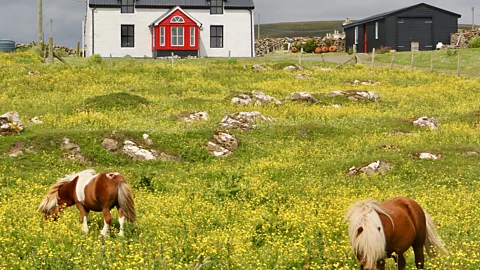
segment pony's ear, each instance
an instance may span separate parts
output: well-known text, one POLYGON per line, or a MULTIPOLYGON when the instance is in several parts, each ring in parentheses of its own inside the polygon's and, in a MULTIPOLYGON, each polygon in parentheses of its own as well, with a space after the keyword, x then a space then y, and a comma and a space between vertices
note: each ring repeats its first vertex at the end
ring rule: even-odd
POLYGON ((361 234, 363 231, 363 227, 359 227, 357 230, 357 236, 361 234))
POLYGON ((74 177, 71 181, 72 182, 77 181, 79 177, 78 175, 74 177))
POLYGON ((116 176, 120 173, 115 172, 113 173, 107 173, 106 176, 110 179, 116 178, 114 177, 116 176))

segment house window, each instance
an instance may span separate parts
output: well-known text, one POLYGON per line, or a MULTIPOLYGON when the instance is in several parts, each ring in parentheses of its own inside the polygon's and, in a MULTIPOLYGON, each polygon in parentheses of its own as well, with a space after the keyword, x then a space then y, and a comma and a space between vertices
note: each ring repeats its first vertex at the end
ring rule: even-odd
POLYGON ((377 22, 375 22, 375 39, 378 39, 379 37, 379 33, 378 35, 379 31, 379 23, 377 22))
POLYGON ((191 47, 195 46, 195 27, 190 27, 190 45, 191 47))
POLYGON ((358 44, 358 26, 356 26, 355 29, 355 44, 358 44))
POLYGON ((171 45, 174 46, 184 46, 184 28, 182 27, 172 27, 171 30, 171 45))
POLYGON ((179 16, 176 16, 171 19, 171 23, 184 23, 184 19, 183 18, 179 16))
POLYGON ((134 0, 121 0, 121 13, 134 13, 134 0))
POLYGON ((134 25, 121 25, 121 47, 134 47, 134 25))
POLYGON ((165 46, 165 27, 160 27, 160 46, 165 46))
POLYGON ((225 0, 210 0, 210 14, 223 14, 223 1, 225 0))
POLYGON ((210 26, 210 47, 213 48, 223 48, 223 26, 210 26))

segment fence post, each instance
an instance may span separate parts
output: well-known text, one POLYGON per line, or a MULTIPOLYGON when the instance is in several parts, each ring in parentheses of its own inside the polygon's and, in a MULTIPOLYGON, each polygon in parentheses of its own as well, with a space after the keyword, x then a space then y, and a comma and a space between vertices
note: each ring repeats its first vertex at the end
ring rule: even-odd
POLYGON ((411 65, 411 69, 415 68, 414 67, 415 53, 416 52, 412 51, 411 65))
POLYGON ((110 59, 109 57, 110 63, 110 67, 113 67, 113 63, 112 54, 110 54, 110 59))
POLYGON ((396 54, 396 50, 392 55, 392 58, 390 68, 391 70, 393 68, 396 54))
POLYGON ((301 65, 301 56, 303 53, 303 47, 302 47, 299 54, 299 65, 301 65))
POLYGON ((461 64, 461 52, 460 50, 456 51, 458 52, 458 59, 457 72, 457 76, 460 76, 461 64))
POLYGON ((54 55, 54 48, 53 39, 51 36, 49 39, 49 49, 48 62, 51 64, 55 63, 54 62, 53 53, 54 55))
POLYGON ((80 42, 77 42, 76 55, 78 57, 80 57, 80 42))
POLYGON ((434 50, 432 50, 431 53, 431 72, 435 71, 434 70, 434 50))
POLYGON ((171 64, 173 67, 174 63, 174 52, 171 52, 171 64))
POLYGON ((374 65, 375 61, 375 48, 373 48, 372 51, 372 67, 374 65))

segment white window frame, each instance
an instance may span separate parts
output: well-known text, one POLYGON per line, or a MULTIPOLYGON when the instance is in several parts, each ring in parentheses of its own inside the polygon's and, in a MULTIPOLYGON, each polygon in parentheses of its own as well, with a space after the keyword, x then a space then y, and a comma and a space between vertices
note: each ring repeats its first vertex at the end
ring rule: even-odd
POLYGON ((183 23, 185 22, 183 18, 184 17, 178 16, 174 16, 171 20, 170 22, 173 23, 183 23))
POLYGON ((163 26, 161 26, 159 32, 160 30, 160 46, 165 46, 165 27, 163 26))
POLYGON ((171 27, 171 46, 174 47, 183 47, 184 45, 184 27, 182 26, 178 27, 171 27), (175 35, 173 34, 173 30, 176 29, 177 29, 177 34, 175 35), (176 39, 176 45, 174 45, 174 39, 176 39), (180 30, 181 28, 181 36, 180 33, 178 30, 180 30))
POLYGON ((375 22, 375 39, 377 39, 378 41, 379 37, 379 23, 377 22, 375 22))
POLYGON ((190 46, 193 47, 195 46, 195 27, 190 27, 190 46))
POLYGON ((356 26, 355 29, 355 34, 354 38, 355 40, 354 44, 358 44, 358 39, 359 41, 358 34, 359 34, 358 30, 358 26, 356 26))

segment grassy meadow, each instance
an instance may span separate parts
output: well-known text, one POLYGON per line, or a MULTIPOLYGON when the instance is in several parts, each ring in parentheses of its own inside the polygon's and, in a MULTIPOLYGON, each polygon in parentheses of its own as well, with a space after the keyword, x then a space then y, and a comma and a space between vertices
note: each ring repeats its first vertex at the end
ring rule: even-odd
MULTIPOLYGON (((347 223, 343 220, 347 209, 355 201, 372 198, 382 201, 395 196, 411 196, 430 213, 449 254, 426 260, 426 269, 480 269, 480 172, 478 155, 463 155, 468 151, 480 151, 479 106, 480 80, 414 70, 348 65, 338 70, 324 71, 318 62, 304 62, 306 70, 293 73, 281 70, 287 65, 296 63, 278 59, 207 59, 177 60, 173 66, 167 60, 119 59, 98 61, 69 59, 70 64, 43 65, 32 53, 0 54, 0 114, 18 110, 26 129, 18 135, 0 137, 0 269, 358 269, 358 264, 348 243, 347 223), (134 224, 126 223, 125 238, 118 237, 117 210, 111 210, 114 218, 108 239, 98 238, 104 219, 100 213, 89 214, 89 235, 82 233, 79 212, 75 207, 66 208, 58 222, 45 221, 37 208, 47 190, 59 177, 89 168, 122 173, 133 187, 138 219, 134 224), (239 139, 239 147, 231 157, 215 158, 204 149, 223 116, 239 111, 259 111, 265 116, 275 118, 274 122, 259 122, 256 129, 248 132, 231 130, 239 139), (155 150, 181 157, 182 161, 133 161, 121 153, 109 153, 101 147, 102 139, 109 136, 140 141, 144 133, 150 134, 155 150), (235 106, 230 102, 233 94, 260 91, 284 101, 283 105, 235 106), (390 172, 370 177, 345 175, 348 168, 382 159, 394 165, 390 172), (323 96, 331 91, 353 89, 373 91, 380 93, 381 101, 377 103, 323 96), (80 163, 66 159, 60 143, 65 136, 79 144, 88 163, 80 163), (410 119, 422 116, 436 117, 442 123, 436 131, 413 126, 410 119), (297 91, 309 92, 323 101, 315 104, 287 101, 286 97, 297 91), (206 110, 210 120, 187 124, 180 120, 180 114, 206 110), (9 158, 10 148, 19 141, 34 147, 35 152, 9 158), (441 160, 427 161, 415 159, 410 154, 424 151, 443 154, 441 160), (250 69, 255 62, 272 68, 264 71, 250 69), (354 80, 380 82, 374 85, 351 85, 354 80), (295 79, 297 73, 311 74, 311 79, 295 79), (28 120, 37 116, 44 124, 34 124, 28 120), (39 71, 41 75, 29 76, 28 71, 39 71)), ((407 269, 414 269, 412 250, 407 253, 407 269)), ((393 260, 388 260, 387 269, 395 269, 393 260)))
MULTIPOLYGON (((479 69, 480 67, 480 48, 470 48, 468 49, 424 51, 416 52, 414 56, 414 66, 418 68, 431 69, 432 55, 433 53, 433 67, 437 70, 457 72, 458 66, 458 54, 460 54, 460 70, 461 74, 471 74, 480 75, 479 69)), ((398 52, 395 56, 395 65, 411 66, 412 58, 412 52, 398 52)), ((392 53, 387 53, 385 54, 379 54, 375 56, 375 61, 390 64, 392 60, 392 53)))

